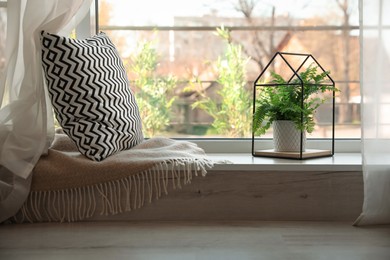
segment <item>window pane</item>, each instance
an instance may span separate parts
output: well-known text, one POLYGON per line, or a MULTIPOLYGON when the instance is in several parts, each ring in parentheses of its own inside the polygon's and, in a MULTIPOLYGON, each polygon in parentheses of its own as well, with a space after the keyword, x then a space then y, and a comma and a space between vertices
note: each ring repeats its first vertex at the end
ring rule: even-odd
MULTIPOLYGON (((260 73, 276 51, 311 53, 326 70, 330 71, 332 77, 340 91, 337 95, 335 115, 337 138, 360 138, 359 50, 358 9, 358 1, 326 1, 275 1, 227 0, 211 1, 201 0, 187 1, 169 0, 165 1, 147 0, 137 3, 126 1, 99 0, 99 28, 108 34, 117 46, 128 70, 129 78, 143 112, 144 128, 149 136, 157 134, 172 137, 251 137, 252 97, 253 82, 260 73), (229 35, 223 29, 217 35, 217 28, 229 28, 229 35)), ((329 120, 319 109, 318 114, 318 126, 311 137, 329 137, 329 120)), ((329 111, 331 105, 323 104, 322 110, 329 111)))

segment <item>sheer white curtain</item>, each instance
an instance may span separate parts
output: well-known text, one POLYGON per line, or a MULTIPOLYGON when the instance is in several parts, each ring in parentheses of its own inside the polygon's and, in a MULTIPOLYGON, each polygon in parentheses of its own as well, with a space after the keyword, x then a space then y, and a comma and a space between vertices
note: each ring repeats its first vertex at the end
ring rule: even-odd
POLYGON ((89 9, 92 0, 9 0, 7 6, 7 24, 6 65, 0 80, 0 222, 15 214, 27 197, 31 180, 31 172, 38 159, 47 149, 51 142, 54 135, 54 128, 50 104, 45 91, 40 59, 40 31, 44 30, 53 33, 69 34, 71 30, 85 15, 89 9))
POLYGON ((390 15, 390 0, 360 0, 361 47, 361 80, 362 102, 362 132, 363 154, 364 199, 363 210, 355 225, 381 224, 390 223, 390 15))

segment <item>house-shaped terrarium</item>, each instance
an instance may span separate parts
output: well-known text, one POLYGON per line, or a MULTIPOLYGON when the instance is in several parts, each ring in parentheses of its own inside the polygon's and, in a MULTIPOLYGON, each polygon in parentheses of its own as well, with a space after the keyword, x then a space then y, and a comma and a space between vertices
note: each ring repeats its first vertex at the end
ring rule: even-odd
POLYGON ((329 72, 322 67, 313 56, 309 54, 287 53, 277 52, 254 82, 253 97, 252 156, 303 159, 333 156, 334 152, 335 120, 335 94, 337 90, 329 72), (316 142, 307 142, 307 139, 321 139, 316 142), (273 141, 271 145, 267 141, 270 137, 273 141))

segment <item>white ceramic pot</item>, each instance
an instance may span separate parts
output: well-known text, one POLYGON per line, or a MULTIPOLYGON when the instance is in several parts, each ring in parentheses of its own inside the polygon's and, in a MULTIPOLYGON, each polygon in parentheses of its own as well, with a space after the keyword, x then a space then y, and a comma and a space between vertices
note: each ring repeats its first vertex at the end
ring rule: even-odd
MULTIPOLYGON (((301 131, 297 129, 292 121, 286 120, 278 120, 273 122, 273 134, 274 150, 278 152, 300 152, 301 146, 301 131)), ((302 142, 302 152, 306 151, 305 150, 306 142, 306 135, 303 131, 302 142)))

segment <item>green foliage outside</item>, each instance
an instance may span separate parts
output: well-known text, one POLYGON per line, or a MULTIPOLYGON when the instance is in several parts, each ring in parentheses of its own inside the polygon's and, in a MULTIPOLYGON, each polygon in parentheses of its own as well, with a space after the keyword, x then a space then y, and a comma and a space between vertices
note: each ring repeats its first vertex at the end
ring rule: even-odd
POLYGON ((157 76, 156 71, 158 64, 158 54, 155 48, 155 43, 152 41, 139 44, 136 54, 132 58, 131 72, 135 74, 135 80, 134 84, 136 89, 135 93, 137 102, 139 107, 143 125, 143 132, 146 137, 152 137, 163 132, 169 124, 172 113, 172 105, 176 97, 171 97, 173 90, 176 86, 177 82, 176 78, 172 76, 165 77, 157 76))
POLYGON ((335 90, 338 91, 334 86, 323 84, 329 73, 328 71, 319 73, 317 71, 318 67, 312 65, 298 75, 301 79, 297 78, 293 80, 288 84, 284 78, 275 72, 271 73, 272 79, 269 83, 274 84, 278 84, 278 86, 262 87, 259 88, 259 94, 256 100, 256 107, 253 119, 253 130, 256 135, 263 135, 271 126, 274 121, 279 120, 289 120, 293 121, 297 129, 303 131, 310 133, 314 130, 315 125, 314 116, 316 109, 328 98, 324 95, 313 95, 335 90), (303 106, 301 106, 302 97, 301 88, 301 84, 303 84, 303 106))
POLYGON ((249 59, 244 57, 241 45, 235 44, 230 41, 230 35, 229 31, 223 28, 217 28, 216 34, 224 40, 227 44, 227 48, 225 54, 220 56, 216 62, 216 66, 218 74, 217 81, 222 87, 218 92, 219 100, 217 101, 210 98, 203 91, 198 91, 201 97, 200 100, 193 104, 193 108, 200 108, 210 115, 214 120, 212 125, 217 133, 229 137, 246 137, 250 135, 251 131, 251 120, 252 112, 251 96, 249 92, 245 87, 247 83, 246 76, 246 66, 249 59))

